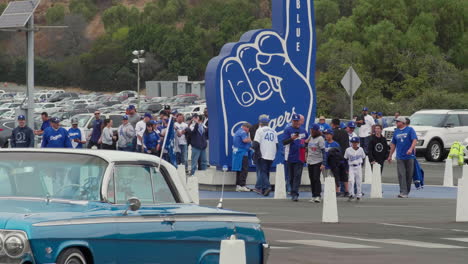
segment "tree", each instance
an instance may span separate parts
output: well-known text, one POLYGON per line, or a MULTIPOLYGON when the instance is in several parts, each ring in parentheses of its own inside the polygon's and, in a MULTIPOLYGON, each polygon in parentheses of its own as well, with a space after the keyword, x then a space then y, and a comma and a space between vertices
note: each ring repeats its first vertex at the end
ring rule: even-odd
POLYGON ((59 4, 55 4, 47 10, 46 15, 45 14, 46 18, 47 24, 51 25, 62 22, 65 16, 65 9, 63 5, 59 4))
POLYGON ((98 11, 98 9, 94 3, 90 0, 71 0, 69 7, 71 13, 82 15, 87 21, 89 21, 95 16, 98 11))

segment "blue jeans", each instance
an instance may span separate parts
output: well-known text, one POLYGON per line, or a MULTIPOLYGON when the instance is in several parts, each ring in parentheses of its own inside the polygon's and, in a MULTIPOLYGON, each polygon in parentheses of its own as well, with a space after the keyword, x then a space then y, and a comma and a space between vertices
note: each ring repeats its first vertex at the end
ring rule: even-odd
POLYGON ((259 190, 264 191, 271 188, 270 182, 269 179, 271 166, 273 161, 269 160, 261 159, 259 159, 257 165, 257 181, 255 187, 255 188, 259 190))
POLYGON ((177 153, 177 159, 180 164, 184 164, 187 171, 188 167, 188 147, 185 143, 185 145, 179 145, 180 152, 177 153))
POLYGON ((192 146, 191 168, 191 175, 195 175, 194 174, 197 169, 198 165, 198 159, 201 159, 201 170, 206 170, 207 164, 206 149, 199 149, 192 146))
POLYGON ((290 175, 291 196, 299 196, 299 189, 301 182, 302 177, 302 173, 304 165, 303 163, 299 161, 300 162, 288 162, 288 168, 290 175))
POLYGON ((291 186, 290 182, 289 167, 288 162, 285 161, 284 165, 285 175, 286 188, 286 192, 289 193, 291 192, 291 186))
POLYGON ((132 152, 136 152, 137 142, 137 137, 135 136, 132 141, 132 146, 131 150, 132 152))
POLYGON ((360 145, 363 149, 366 155, 368 155, 368 147, 370 139, 370 136, 366 137, 361 137, 360 140, 360 145))

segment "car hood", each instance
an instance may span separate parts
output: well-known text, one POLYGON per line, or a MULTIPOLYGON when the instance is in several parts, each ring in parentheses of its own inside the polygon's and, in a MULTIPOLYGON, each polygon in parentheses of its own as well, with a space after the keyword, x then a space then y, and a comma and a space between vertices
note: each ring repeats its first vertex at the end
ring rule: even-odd
MULTIPOLYGON (((98 202, 58 200, 51 199, 48 203, 46 199, 28 198, 6 199, 0 198, 0 229, 15 229, 24 230, 36 223, 67 220, 73 219, 94 218, 122 216, 126 206, 124 205, 114 205, 98 202)), ((155 215, 168 214, 172 215, 187 216, 197 215, 198 216, 208 216, 219 215, 228 217, 233 217, 238 216, 243 217, 256 218, 254 214, 245 213, 215 208, 200 206, 193 204, 169 204, 167 205, 155 206, 151 208, 140 209, 137 214, 155 215)), ((135 212, 128 212, 131 215, 135 212)))
MULTIPOLYGON (((427 131, 435 128, 431 126, 416 126, 410 125, 410 127, 412 127, 416 132, 427 131)), ((395 131, 393 130, 397 129, 394 125, 393 127, 389 127, 384 129, 384 131, 395 131)))

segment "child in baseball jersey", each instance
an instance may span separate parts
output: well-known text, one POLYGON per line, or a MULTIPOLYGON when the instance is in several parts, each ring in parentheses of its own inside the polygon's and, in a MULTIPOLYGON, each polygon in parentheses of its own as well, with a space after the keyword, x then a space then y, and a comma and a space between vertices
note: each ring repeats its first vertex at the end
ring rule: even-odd
POLYGON ((349 188, 350 195, 348 200, 350 201, 354 200, 355 196, 360 201, 362 194, 361 186, 362 180, 362 165, 366 156, 364 151, 359 145, 360 139, 357 137, 353 137, 351 140, 352 146, 346 149, 344 156, 344 158, 348 160, 349 168, 349 186, 354 186, 354 183, 356 183, 356 190, 357 194, 354 193, 354 188, 349 188))

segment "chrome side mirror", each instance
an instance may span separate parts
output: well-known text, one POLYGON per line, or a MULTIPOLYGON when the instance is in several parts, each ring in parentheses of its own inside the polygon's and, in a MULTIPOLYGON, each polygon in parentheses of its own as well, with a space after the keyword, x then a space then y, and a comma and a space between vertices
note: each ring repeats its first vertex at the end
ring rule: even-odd
POLYGON ((129 198, 127 202, 127 208, 124 213, 124 215, 127 215, 129 210, 132 211, 137 211, 139 210, 141 206, 141 202, 138 198, 134 197, 130 198, 129 198))

